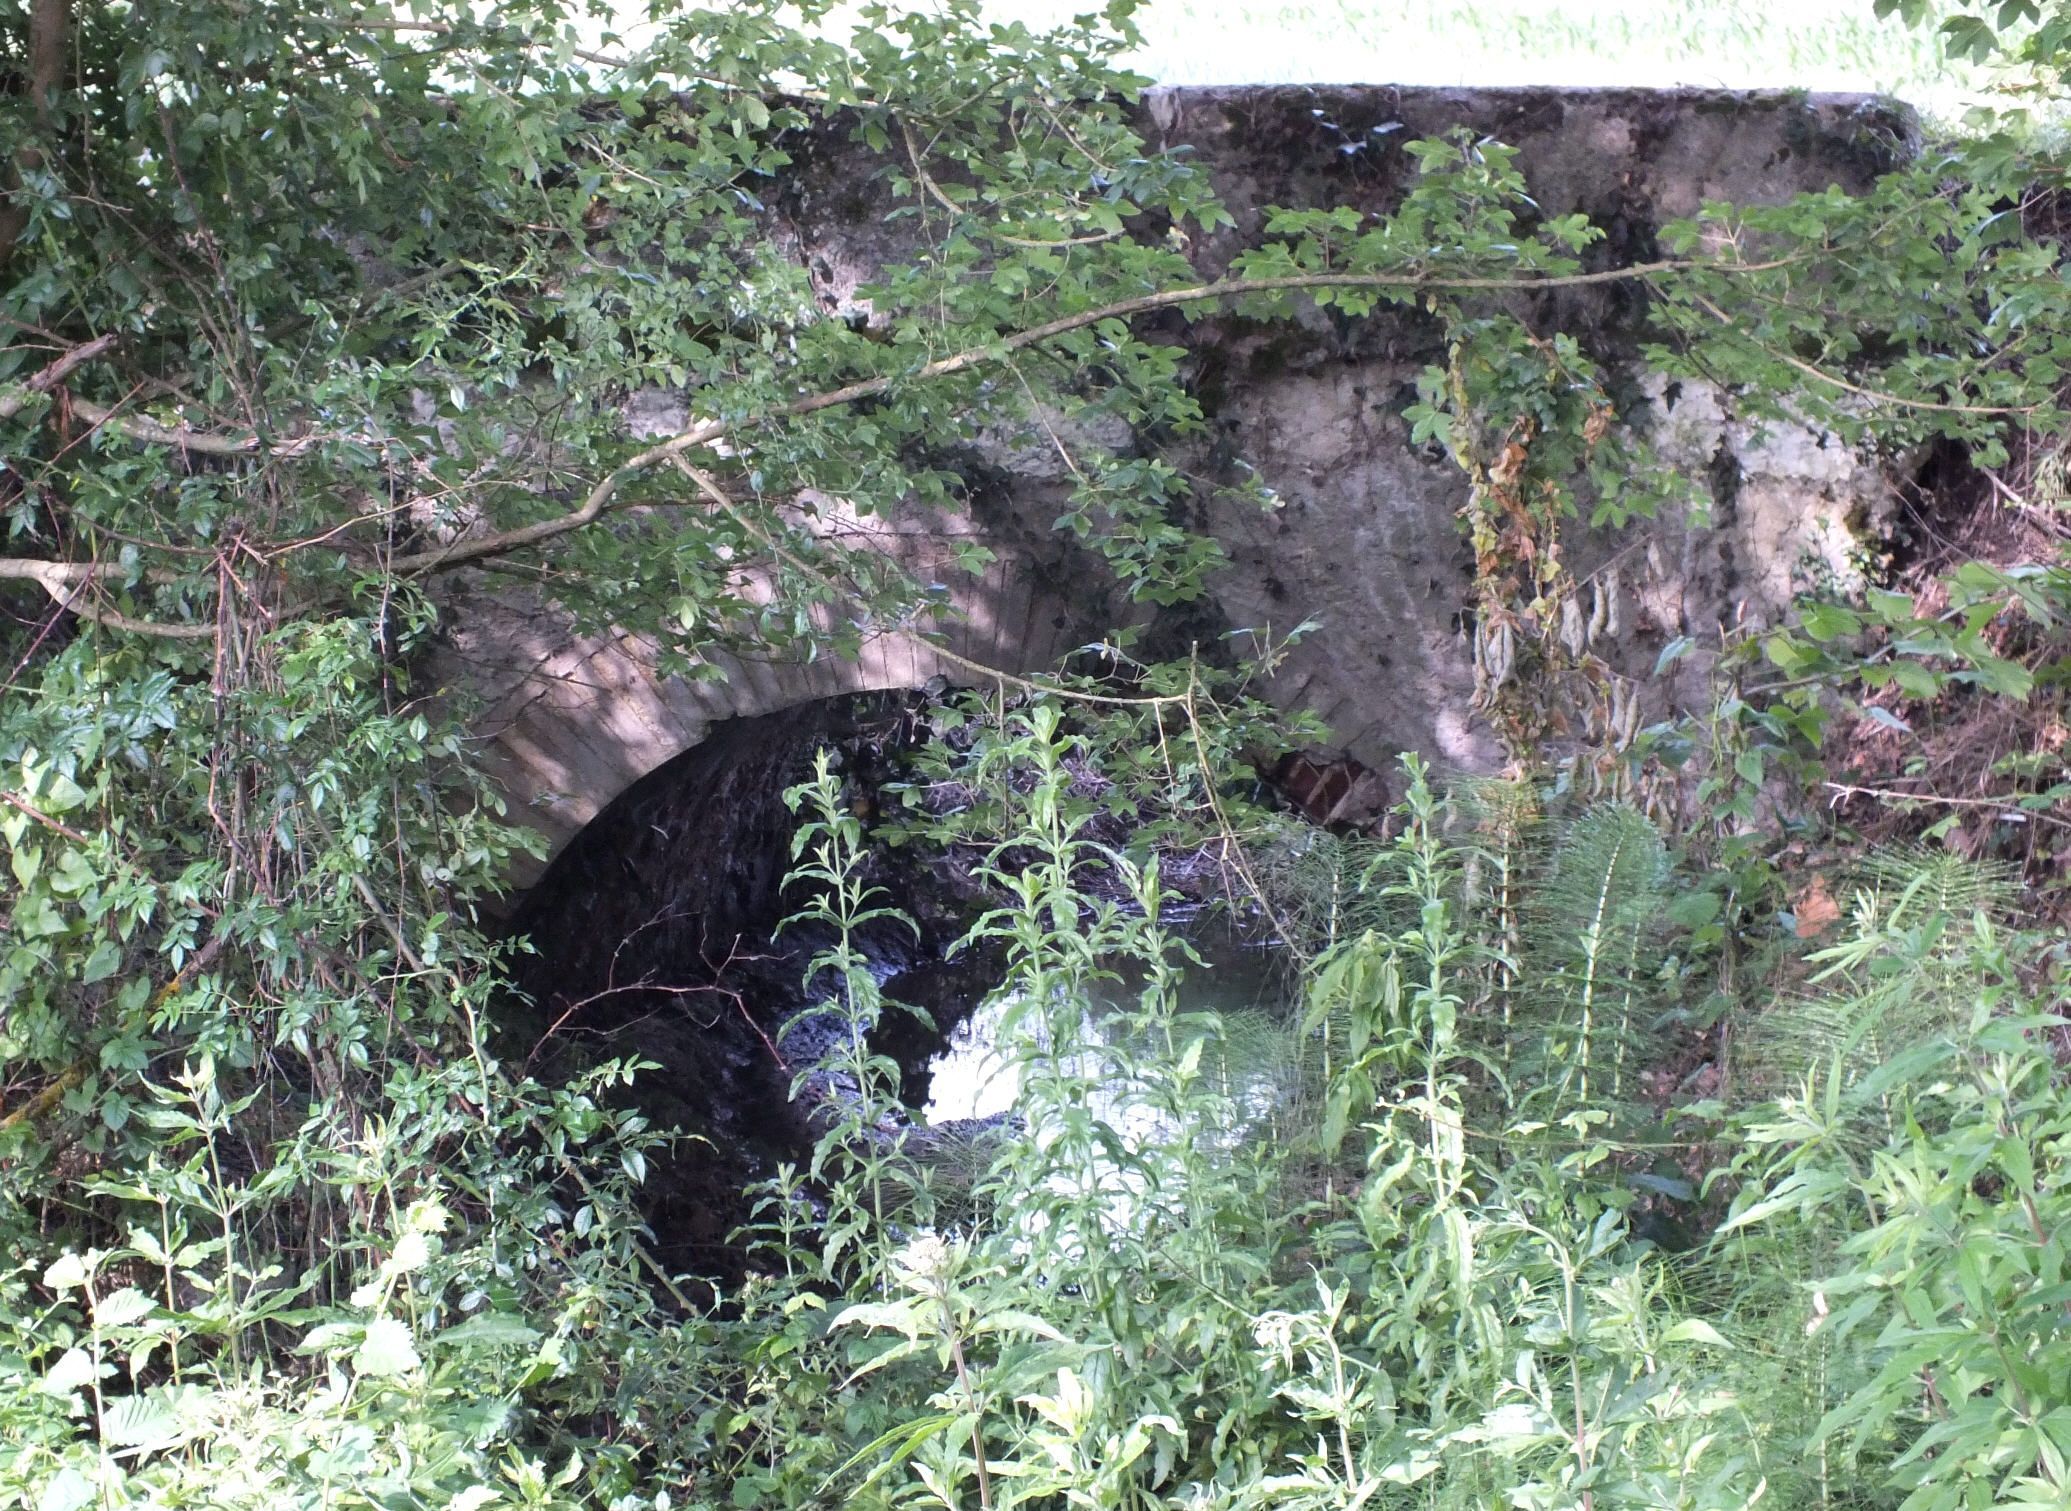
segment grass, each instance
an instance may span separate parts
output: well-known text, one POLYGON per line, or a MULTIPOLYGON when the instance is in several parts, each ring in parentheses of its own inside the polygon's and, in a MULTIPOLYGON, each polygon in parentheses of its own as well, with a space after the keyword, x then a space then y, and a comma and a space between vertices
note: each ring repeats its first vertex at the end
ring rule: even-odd
MULTIPOLYGON (((1142 72, 1165 84, 1334 83, 1782 88, 1897 94, 1934 119, 1953 121, 1984 96, 1991 80, 1982 69, 1948 64, 1931 31, 1875 18, 1871 0, 1657 0, 1652 5, 1613 0, 1150 0, 1140 17, 1146 43, 1130 60, 1142 72)), ((1004 20, 1053 21, 1088 7, 1087 0, 994 0, 988 8, 1004 20)))

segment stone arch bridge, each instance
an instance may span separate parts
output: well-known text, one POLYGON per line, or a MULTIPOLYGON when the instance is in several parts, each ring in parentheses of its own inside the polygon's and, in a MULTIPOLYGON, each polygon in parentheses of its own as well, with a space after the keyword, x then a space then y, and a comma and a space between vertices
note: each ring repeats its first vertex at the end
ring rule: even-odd
MULTIPOLYGON (((1282 502, 1271 514, 1212 504, 1201 520, 1229 553, 1198 622, 1214 628, 1322 624, 1279 668, 1271 695, 1321 714, 1349 753, 1374 766, 1409 748, 1459 768, 1485 767, 1495 752, 1471 716, 1472 656, 1458 625, 1470 564, 1455 525, 1465 484, 1450 463, 1412 448, 1401 412, 1417 372, 1432 356, 1428 332, 1378 316, 1350 336, 1321 318, 1267 332, 1218 318, 1195 325, 1193 379, 1214 385, 1214 443, 1248 459, 1282 502)), ((694 683, 662 676, 656 647, 628 634, 577 635, 553 604, 486 573, 460 572, 442 588, 448 634, 434 675, 475 694, 491 766, 516 808, 558 848, 628 785, 703 739, 714 724, 844 692, 974 680, 967 661, 1014 673, 1048 667, 1114 624, 1121 607, 1093 585, 1105 579, 1049 528, 1064 490, 1058 463, 1037 454, 992 454, 986 464, 1010 478, 1007 500, 968 520, 915 515, 866 524, 921 579, 944 582, 956 612, 944 658, 910 637, 879 638, 856 659, 791 664, 720 659, 721 679, 694 683), (997 555, 981 576, 955 569, 956 537, 976 533, 997 555)), ((1386 207, 1408 169, 1396 143, 1466 125, 1515 145, 1535 199, 1548 215, 1584 211, 1604 229, 1610 255, 1642 261, 1656 227, 1711 200, 1774 201, 1803 190, 1860 186, 1912 149, 1910 116, 1867 97, 1636 91, 1319 89, 1276 87, 1155 91, 1140 108, 1153 143, 1191 146, 1238 222, 1192 249, 1203 277, 1218 275, 1273 205, 1386 207)), ((1568 561, 1621 607, 1606 626, 1606 655, 1645 674, 1668 638, 1722 622, 1772 619, 1786 607, 1805 563, 1846 575, 1861 535, 1885 518, 1892 481, 1877 467, 1807 430, 1758 433, 1730 419, 1711 394, 1634 372, 1664 461, 1714 483, 1710 521, 1662 520, 1618 538, 1572 542, 1568 561)), ((802 161, 769 233, 811 269, 825 304, 837 310, 899 249, 884 226, 889 165, 831 136, 802 161)), ((1543 295, 1551 318, 1601 332, 1628 328, 1632 311, 1594 290, 1543 295)), ((635 435, 675 428, 684 413, 679 396, 644 392, 627 410, 635 435)), ((1679 674, 1701 688, 1703 665, 1686 661, 1679 674)), ((1674 700, 1679 689, 1656 682, 1654 700, 1674 700)))

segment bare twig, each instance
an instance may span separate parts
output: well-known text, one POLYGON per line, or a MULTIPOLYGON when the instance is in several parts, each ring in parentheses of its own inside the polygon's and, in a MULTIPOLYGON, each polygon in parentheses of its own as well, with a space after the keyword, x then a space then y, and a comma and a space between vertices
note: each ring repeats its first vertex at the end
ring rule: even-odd
MULTIPOLYGON (((1758 342, 1741 332, 1744 338, 1761 353, 1823 384, 1876 403, 1915 411, 2000 417, 2033 415, 2041 406, 1996 406, 1961 404, 1918 399, 1857 385, 1787 353, 1758 342)), ((1714 302, 1700 295, 1693 295, 1694 301, 1728 328, 1737 329, 1738 323, 1714 302)))
MULTIPOLYGON (((1160 715, 1157 721, 1161 745, 1164 738, 1162 710, 1169 707, 1181 708, 1189 730, 1209 808, 1215 820, 1225 855, 1284 945, 1299 959, 1302 953, 1293 934, 1274 909, 1268 893, 1251 866, 1242 841, 1231 824, 1215 785, 1201 714, 1202 695, 1196 668, 1191 668, 1185 693, 1120 696, 1094 693, 1042 683, 989 666, 922 637, 911 629, 901 632, 919 648, 1005 687, 1094 706, 1146 709, 1160 715)), ((736 504, 710 475, 677 457, 673 463, 717 506, 737 518, 742 517, 736 504)), ((840 587, 810 565, 778 547, 766 535, 761 538, 783 554, 783 558, 827 590, 839 593, 840 587)))
MULTIPOLYGON (((900 128, 905 146, 918 183, 935 201, 954 215, 963 216, 967 211, 945 192, 925 168, 919 148, 909 128, 902 122, 900 128)), ((1009 245, 1038 250, 1100 244, 1116 239, 1122 234, 1119 230, 1048 240, 1020 237, 988 227, 988 233, 993 239, 1009 245)))
POLYGON ((37 583, 62 607, 84 619, 121 631, 166 639, 202 640, 215 638, 218 628, 215 623, 180 624, 139 619, 95 601, 83 601, 101 569, 90 563, 67 563, 17 558, 0 558, 0 580, 25 580, 37 583))
MULTIPOLYGON (((637 1234, 627 1234, 626 1239, 635 1254, 656 1280, 688 1315, 698 1311, 662 1264, 637 1234)), ((564 1156, 560 1160, 561 1168, 597 1207, 604 1205, 593 1187, 572 1160, 564 1156)))
POLYGON ((1861 797, 1894 804, 1907 803, 1993 810, 2025 820, 2031 818, 2055 827, 2071 830, 2071 821, 2045 810, 2021 808, 2017 797, 2001 798, 1972 798, 1932 793, 1912 793, 1892 789, 1831 782, 1822 785, 1835 796, 1832 802, 1848 797, 1861 797))
MULTIPOLYGON (((439 21, 356 17, 338 18, 335 22, 341 29, 376 32, 429 34, 450 37, 457 35, 457 28, 450 23, 439 21)), ((570 48, 569 57, 619 71, 629 67, 633 59, 580 48, 570 48)), ((558 46, 558 42, 538 41, 514 30, 507 29, 492 33, 508 40, 520 40, 545 51, 558 46)))
POLYGON ((130 439, 149 445, 165 446, 193 453, 229 457, 264 454, 281 460, 305 456, 327 440, 339 437, 313 433, 265 444, 255 432, 227 433, 195 428, 184 423, 171 425, 75 397, 71 401, 74 412, 95 426, 110 429, 130 439))
POLYGON ((84 1081, 86 1070, 85 1062, 75 1062, 26 1103, 0 1118, 0 1132, 5 1132, 21 1124, 38 1120, 52 1110, 67 1092, 84 1081))
MULTIPOLYGON (((1622 283, 1688 270, 1750 274, 1793 265, 1804 258, 1794 255, 1763 262, 1735 263, 1670 259, 1593 272, 1517 277, 1331 271, 1256 278, 1231 278, 1124 299, 1054 319, 915 366, 812 394, 741 419, 711 418, 638 452, 596 482, 577 508, 555 517, 390 558, 388 570, 405 578, 458 568, 546 543, 597 522, 634 478, 747 426, 803 417, 865 401, 908 383, 924 382, 987 366, 1010 354, 1109 320, 1251 295, 1337 289, 1366 289, 1399 293, 1494 292, 1519 293, 1622 283)), ((265 455, 286 460, 306 455, 330 438, 316 433, 265 444, 256 433, 228 433, 167 424, 75 399, 73 409, 89 421, 140 442, 223 456, 265 455)), ((54 583, 75 581, 80 566, 0 557, 0 576, 36 580, 55 593, 54 583)), ((174 638, 206 638, 213 629, 194 625, 157 625, 97 607, 83 613, 112 627, 174 638)), ((1839 381, 1808 366, 1808 372, 1824 381, 1839 381)), ((1973 406, 1971 412, 2000 412, 1973 406)))
MULTIPOLYGON (((415 33, 454 37, 460 33, 451 23, 423 20, 354 17, 336 19, 334 24, 349 30, 415 33)), ((622 73, 641 61, 638 57, 617 55, 578 47, 568 49, 568 56, 622 73)), ((560 46, 558 38, 536 38, 515 28, 483 28, 485 36, 543 51, 552 50, 560 46)), ((750 92, 749 85, 708 73, 666 70, 677 77, 689 78, 739 95, 750 92)), ((790 98, 824 103, 829 97, 824 91, 802 88, 785 91, 790 98)))
POLYGON ((13 390, 0 394, 0 420, 10 419, 24 407, 32 395, 47 393, 78 367, 102 354, 115 344, 118 337, 110 332, 64 352, 53 362, 13 390))
POLYGON ((80 831, 44 813, 21 796, 12 792, 0 791, 0 802, 4 802, 15 808, 33 820, 77 844, 84 845, 90 844, 89 838, 80 831))
POLYGON ((798 418, 877 397, 902 384, 925 381, 979 368, 1015 352, 1107 320, 1247 295, 1338 288, 1436 292, 1522 292, 1619 283, 1690 270, 1754 273, 1795 264, 1799 257, 1757 263, 1720 265, 1702 261, 1666 260, 1595 272, 1516 278, 1336 272, 1228 279, 1121 300, 1045 322, 919 365, 903 373, 881 375, 781 404, 745 420, 708 419, 637 453, 599 481, 578 508, 555 518, 393 559, 391 568, 405 575, 422 575, 543 543, 595 522, 627 481, 749 425, 798 418))
MULTIPOLYGON (((96 428, 106 429, 141 444, 167 447, 195 454, 228 457, 263 455, 284 461, 304 457, 328 441, 346 438, 342 433, 315 432, 265 443, 256 432, 222 431, 179 423, 171 424, 75 396, 68 401, 73 412, 96 428)), ((82 362, 105 351, 115 338, 105 335, 67 353, 59 362, 28 380, 0 388, 0 419, 12 418, 33 397, 49 389, 82 362)))

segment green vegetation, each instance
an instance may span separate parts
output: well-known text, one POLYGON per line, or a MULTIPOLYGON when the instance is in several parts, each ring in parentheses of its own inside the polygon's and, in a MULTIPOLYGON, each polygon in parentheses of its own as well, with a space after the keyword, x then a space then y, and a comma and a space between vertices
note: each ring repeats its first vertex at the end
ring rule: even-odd
MULTIPOLYGON (((377 12, 256 0, 39 0, 0 39, 0 499, 8 520, 0 826, 12 877, 0 957, 0 1507, 1355 1507, 2056 1507, 2071 1498, 2061 941, 2048 930, 2056 853, 1950 855, 1964 815, 2061 824, 2070 569, 2058 558, 1953 562, 1917 595, 1887 587, 1716 642, 1717 705, 1697 727, 1626 728, 1619 681, 1574 634, 1584 595, 1559 548, 1580 517, 1616 529, 1684 494, 1598 355, 1490 291, 1619 280, 1644 288, 1648 363, 1887 455, 1959 449, 2039 518, 2060 506, 2071 309, 2058 230, 2065 164, 2019 130, 1986 130, 1852 195, 1704 209, 1639 270, 1589 272, 1598 227, 1538 213, 1508 147, 1462 134, 1407 146, 1416 169, 1392 214, 1288 208, 1220 283, 1198 281, 1187 238, 1229 220, 1184 156, 1148 152, 1126 113, 1129 6, 1049 32, 868 7, 845 34, 817 6, 658 10, 627 54, 559 0, 377 12), (480 771, 464 715, 415 681, 443 573, 480 564, 538 579, 582 622, 654 636, 683 676, 712 676, 715 649, 844 655, 872 633, 928 634, 936 597, 866 545, 811 530, 798 498, 969 505, 948 449, 977 426, 1039 437, 1190 433, 1204 418, 1149 310, 1286 318, 1313 305, 1347 321, 1403 306, 1443 335, 1407 418, 1466 479, 1479 708, 1519 758, 1514 779, 1440 791, 1413 760, 1392 838, 1337 838, 1245 800, 1247 761, 1301 735, 1248 697, 1250 667, 1220 646, 1104 679, 1045 678, 972 703, 967 741, 927 753, 974 801, 903 816, 904 842, 976 852, 1021 1127, 973 1144, 950 1177, 902 1134, 896 1072, 861 1032, 894 1012, 857 934, 894 917, 831 768, 797 791, 796 905, 824 946, 811 976, 844 1021, 814 1158, 758 1188, 751 1278, 711 1307, 653 1260, 636 1199, 662 1143, 620 1093, 647 1068, 620 1057, 547 1085, 498 1054, 503 952, 484 916, 524 837, 480 771), (848 132, 889 158, 917 251, 845 308, 767 237, 764 199, 820 129, 848 132), (1269 1022, 1190 1007, 1188 943, 1161 921, 1171 857, 1207 850, 1284 948, 1290 1009, 1269 1022), (1831 746, 1857 721, 1920 741, 1921 850, 1815 829, 1831 746), (656 443, 628 436, 622 400, 647 384, 692 394, 688 429, 656 443), (1967 730, 1988 790, 1937 789, 1932 752, 1967 730), (1556 766, 1532 760, 1555 730, 1582 748, 1556 766)), ((1181 523, 1195 483, 1161 458, 1073 440, 1068 529, 1147 603, 1187 603, 1218 555, 1181 523)), ((1943 37, 2062 89, 2067 9, 1954 6, 1943 37)))

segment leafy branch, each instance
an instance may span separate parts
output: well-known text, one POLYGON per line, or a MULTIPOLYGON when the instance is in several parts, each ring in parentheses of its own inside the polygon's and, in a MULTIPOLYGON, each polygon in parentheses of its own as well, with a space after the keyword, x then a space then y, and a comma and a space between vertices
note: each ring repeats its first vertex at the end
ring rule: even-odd
MULTIPOLYGON (((909 370, 852 382, 739 418, 709 418, 636 453, 596 481, 577 508, 558 516, 385 558, 381 567, 401 580, 447 571, 532 548, 581 530, 605 517, 627 484, 656 468, 754 426, 811 415, 883 396, 902 386, 965 373, 1074 331, 1143 314, 1255 295, 1326 290, 1367 290, 1398 299, 1424 294, 1486 292, 1526 293, 1642 281, 1685 271, 1755 274, 1791 266, 1804 258, 1794 256, 1763 261, 1723 263, 1672 258, 1605 270, 1515 277, 1396 272, 1331 271, 1231 278, 1119 300, 1041 323, 920 364, 909 370)), ((227 432, 161 422, 72 398, 74 413, 141 443, 220 457, 260 455, 282 462, 314 457, 333 436, 314 432, 268 443, 253 432, 227 432)), ((80 564, 14 557, 0 559, 0 578, 35 581, 58 599, 95 580, 99 569, 80 564)), ((109 338, 96 338, 27 383, 0 390, 0 417, 18 411, 29 397, 52 387, 109 338)), ((96 604, 86 616, 121 630, 178 639, 209 638, 213 627, 143 620, 96 604)))

